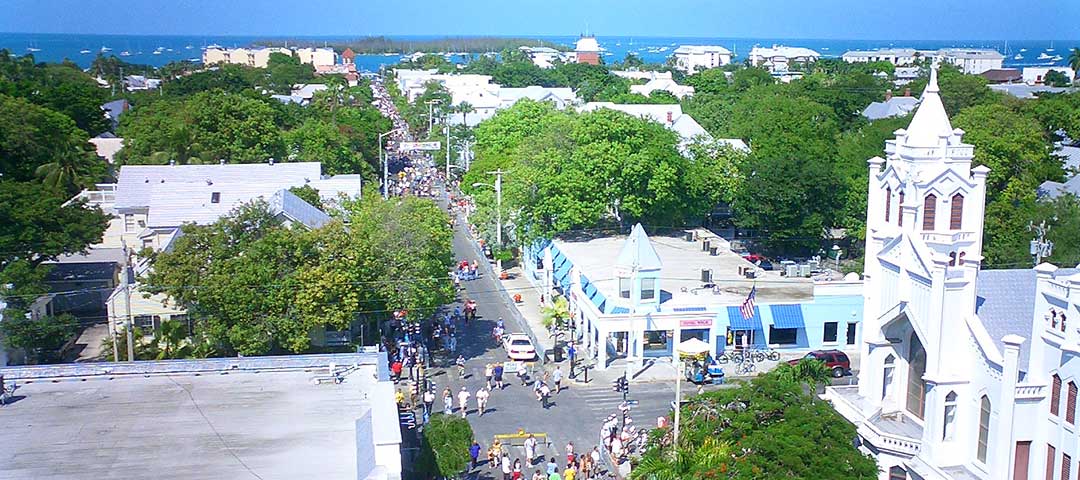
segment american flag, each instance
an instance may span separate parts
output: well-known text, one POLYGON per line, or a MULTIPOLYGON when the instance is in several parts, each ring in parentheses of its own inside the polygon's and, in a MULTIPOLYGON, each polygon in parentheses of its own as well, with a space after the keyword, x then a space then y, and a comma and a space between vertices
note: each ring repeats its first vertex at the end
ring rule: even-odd
POLYGON ((754 286, 749 293, 747 298, 742 304, 740 308, 740 313, 742 314, 743 318, 748 320, 754 318, 754 313, 756 290, 756 286, 754 286))

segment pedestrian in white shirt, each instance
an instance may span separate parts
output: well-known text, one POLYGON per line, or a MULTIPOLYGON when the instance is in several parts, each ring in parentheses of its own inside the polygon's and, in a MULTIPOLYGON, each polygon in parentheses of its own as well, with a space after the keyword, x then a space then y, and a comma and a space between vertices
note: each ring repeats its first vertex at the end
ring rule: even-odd
POLYGON ((487 389, 481 387, 476 393, 476 399, 478 406, 478 412, 481 417, 486 409, 486 405, 490 395, 487 389))
POLYGON ((461 414, 463 418, 465 418, 467 409, 468 401, 471 395, 464 386, 463 386, 458 394, 458 401, 461 414))

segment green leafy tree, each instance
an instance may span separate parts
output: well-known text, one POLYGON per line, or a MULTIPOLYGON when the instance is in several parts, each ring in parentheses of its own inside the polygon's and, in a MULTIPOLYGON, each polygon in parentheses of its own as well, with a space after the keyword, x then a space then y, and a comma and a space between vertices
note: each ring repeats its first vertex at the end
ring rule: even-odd
POLYGON ((841 480, 878 478, 878 468, 873 459, 861 453, 851 442, 856 436, 855 427, 838 414, 827 402, 815 401, 799 382, 780 372, 770 372, 738 387, 710 392, 692 398, 682 409, 681 432, 678 445, 672 445, 671 427, 652 431, 647 449, 638 467, 632 471, 632 479, 715 478, 743 479, 778 478, 807 479, 827 478, 841 480))
POLYGON ((324 174, 333 175, 351 173, 362 173, 370 176, 374 174, 374 170, 358 155, 354 151, 349 138, 342 132, 340 128, 329 122, 317 119, 308 119, 303 125, 294 130, 287 132, 286 141, 292 158, 297 161, 322 162, 324 174))
POLYGON ((732 74, 721 69, 713 69, 706 69, 689 76, 685 80, 686 84, 695 87, 695 95, 706 94, 719 94, 727 92, 731 87, 728 77, 732 74))
POLYGON ((23 99, 0 95, 0 172, 5 180, 26 181, 40 181, 44 175, 46 182, 51 187, 70 193, 84 187, 90 186, 104 177, 105 164, 91 152, 86 133, 78 129, 72 120, 64 115, 33 104, 23 99), (55 171, 55 175, 47 176, 55 171))
POLYGON ((824 228, 835 226, 844 184, 836 177, 832 159, 835 154, 835 139, 838 133, 838 126, 832 109, 804 98, 781 95, 751 95, 740 100, 733 109, 734 125, 741 138, 748 139, 753 152, 750 160, 744 164, 743 174, 746 179, 734 206, 738 215, 736 222, 740 227, 758 230, 764 238, 762 245, 769 252, 807 252, 818 248, 824 228))
POLYGON ((1070 52, 1068 59, 1068 63, 1070 67, 1075 72, 1080 72, 1080 47, 1074 47, 1070 52))
POLYGON ((314 66, 307 64, 302 64, 296 56, 275 52, 270 54, 267 65, 268 85, 271 90, 280 93, 288 93, 294 85, 313 82, 314 78, 314 66))
POLYGON ((561 296, 553 296, 550 303, 542 308, 542 322, 545 328, 552 329, 563 328, 565 323, 570 317, 569 304, 565 298, 561 296))
POLYGON ((289 188, 289 191, 309 204, 321 210, 324 210, 319 191, 310 185, 304 185, 302 186, 289 188))
POLYGON ((1068 78, 1065 74, 1057 70, 1048 71, 1043 80, 1045 85, 1056 87, 1065 87, 1072 84, 1072 79, 1068 78))
POLYGON ((464 472, 468 464, 469 454, 468 450, 474 437, 472 429, 467 420, 453 415, 434 414, 424 428, 420 454, 418 460, 418 469, 425 474, 441 478, 455 478, 464 472))
POLYGON ((62 361, 60 349, 75 335, 79 321, 69 313, 54 317, 44 317, 36 319, 30 319, 16 310, 9 309, 4 312, 4 321, 0 323, 0 328, 4 335, 4 343, 6 347, 26 350, 31 364, 56 363, 62 361))

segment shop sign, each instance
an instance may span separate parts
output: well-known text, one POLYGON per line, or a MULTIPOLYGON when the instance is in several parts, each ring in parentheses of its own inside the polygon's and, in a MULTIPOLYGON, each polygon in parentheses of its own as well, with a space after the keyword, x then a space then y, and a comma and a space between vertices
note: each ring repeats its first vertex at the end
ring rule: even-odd
POLYGON ((680 321, 680 327, 685 328, 711 328, 713 321, 712 319, 686 319, 680 321))

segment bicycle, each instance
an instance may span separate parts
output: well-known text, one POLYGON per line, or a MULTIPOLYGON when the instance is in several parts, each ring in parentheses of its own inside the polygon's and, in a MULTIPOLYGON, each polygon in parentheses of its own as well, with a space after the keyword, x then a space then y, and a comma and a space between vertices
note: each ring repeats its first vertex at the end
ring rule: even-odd
POLYGON ((738 374, 748 374, 754 372, 756 369, 756 363, 749 361, 740 363, 737 367, 736 370, 738 374))

